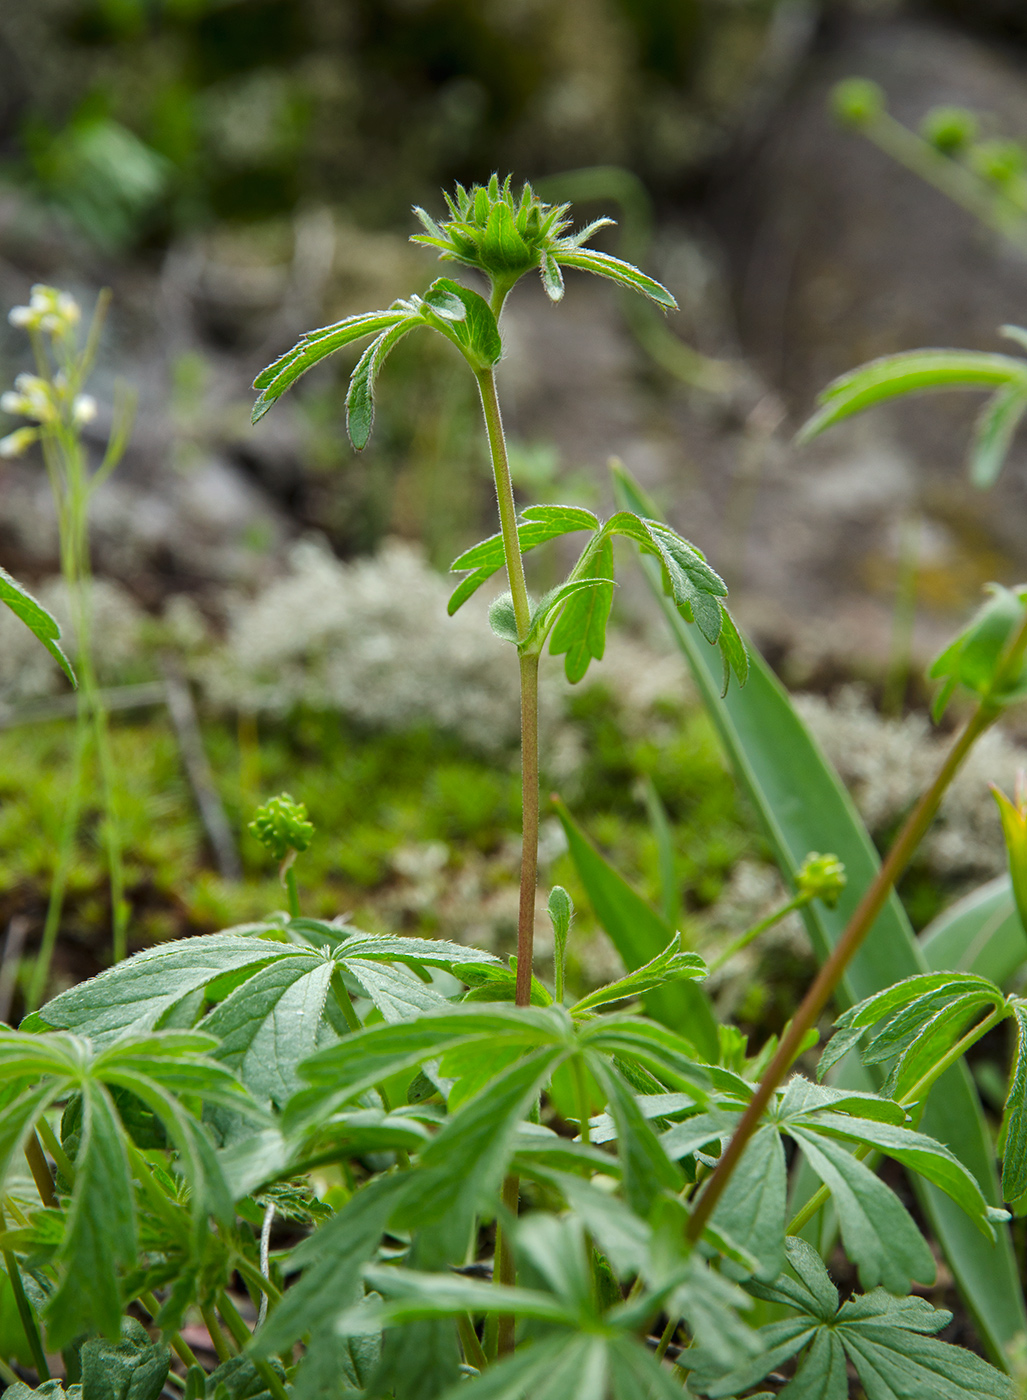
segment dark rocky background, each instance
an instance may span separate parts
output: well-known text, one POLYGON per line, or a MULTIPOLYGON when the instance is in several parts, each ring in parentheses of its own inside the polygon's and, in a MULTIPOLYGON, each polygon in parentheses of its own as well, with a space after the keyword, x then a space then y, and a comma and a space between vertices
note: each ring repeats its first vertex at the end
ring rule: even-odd
MULTIPOLYGON (((534 180, 589 166, 614 166, 638 176, 655 204, 652 239, 645 205, 630 200, 606 246, 636 253, 677 292, 683 311, 664 328, 727 368, 712 388, 686 383, 649 355, 608 287, 574 278, 559 312, 528 286, 512 302, 503 389, 525 489, 603 502, 606 457, 618 453, 730 577, 743 619, 793 679, 880 668, 889 652, 899 554, 912 529, 919 544, 917 651, 927 652, 993 577, 1008 583, 1027 573, 1025 447, 1015 448, 999 488, 985 495, 966 484, 962 458, 977 403, 953 394, 880 410, 800 451, 790 437, 829 378, 873 355, 930 343, 998 349, 997 326, 1024 317, 1025 255, 831 116, 826 98, 837 78, 861 74, 882 84, 896 117, 912 126, 935 104, 966 103, 1002 134, 1027 135, 1027 21, 1017 0, 818 4, 802 0, 363 0, 6 0, 0 11, 0 303, 21 302, 36 279, 67 285, 87 303, 102 284, 114 288, 114 309, 95 388, 105 404, 121 376, 141 395, 131 451, 95 505, 96 565, 152 609, 185 591, 215 610, 219 589, 268 576, 289 539, 315 529, 345 558, 372 550, 387 534, 419 538, 440 567, 489 523, 489 497, 471 391, 445 349, 410 343, 385 373, 375 444, 354 460, 339 431, 344 362, 320 371, 255 431, 248 426, 249 379, 302 330, 426 284, 433 264, 406 243, 412 201, 439 208, 438 185, 508 169, 534 180)), ((56 537, 41 469, 29 460, 0 467, 0 558, 29 579, 55 571, 56 537)), ((7 383, 25 359, 19 333, 3 330, 0 374, 7 383)), ((617 205, 618 183, 597 179, 582 218, 617 205)))

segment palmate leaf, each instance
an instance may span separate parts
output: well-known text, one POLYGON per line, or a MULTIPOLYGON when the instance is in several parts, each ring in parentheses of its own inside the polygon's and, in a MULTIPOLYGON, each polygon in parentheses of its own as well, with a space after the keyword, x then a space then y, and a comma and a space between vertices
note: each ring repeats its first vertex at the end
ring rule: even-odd
POLYGON ((233 1068, 261 1105, 283 1105, 301 1085, 295 1069, 331 1031, 329 999, 334 980, 347 969, 388 1021, 444 1003, 440 994, 417 980, 409 968, 498 965, 494 955, 447 941, 366 934, 358 930, 302 920, 284 925, 253 925, 245 936, 231 932, 188 939, 140 953, 46 1004, 33 1024, 74 1028, 101 1046, 161 1023, 190 996, 201 995, 217 981, 223 997, 201 1024, 221 1042, 215 1056, 233 1068), (225 977, 238 982, 225 996, 225 977), (291 935, 297 942, 278 941, 291 935))
POLYGON ((73 686, 77 687, 77 680, 70 662, 60 645, 61 630, 55 619, 33 596, 0 565, 0 599, 29 629, 50 653, 60 666, 73 686))
POLYGON ((922 1298, 895 1298, 881 1289, 854 1297, 839 1307, 837 1293, 819 1256, 804 1240, 787 1240, 788 1260, 800 1281, 784 1273, 771 1287, 752 1282, 746 1288, 758 1298, 799 1310, 799 1315, 758 1329, 765 1348, 760 1358, 740 1366, 724 1365, 703 1343, 684 1354, 681 1362, 691 1371, 690 1388, 715 1400, 742 1393, 808 1346, 785 1393, 806 1400, 848 1400, 848 1378, 838 1353, 853 1366, 868 1396, 881 1400, 1014 1400, 1014 1382, 969 1351, 940 1341, 933 1335, 949 1323, 952 1314, 934 1309, 922 1298))
POLYGON ((227 1225, 232 1219, 232 1203, 204 1128, 176 1095, 189 1094, 196 1102, 222 1103, 259 1119, 262 1115, 229 1071, 204 1055, 217 1044, 211 1037, 193 1032, 165 1032, 152 1037, 121 1041, 98 1053, 88 1042, 62 1031, 48 1035, 0 1031, 0 1082, 31 1083, 7 1108, 0 1122, 0 1187, 15 1150, 19 1149, 49 1104, 75 1097, 77 1106, 77 1147, 69 1136, 64 1145, 73 1159, 74 1179, 56 1259, 59 1279, 45 1310, 49 1345, 60 1350, 84 1332, 98 1331, 116 1340, 122 1311, 121 1273, 136 1262, 136 1204, 127 1154, 130 1133, 115 1104, 113 1091, 126 1090, 152 1111, 175 1151, 175 1167, 188 1181, 197 1243, 211 1213, 227 1225))

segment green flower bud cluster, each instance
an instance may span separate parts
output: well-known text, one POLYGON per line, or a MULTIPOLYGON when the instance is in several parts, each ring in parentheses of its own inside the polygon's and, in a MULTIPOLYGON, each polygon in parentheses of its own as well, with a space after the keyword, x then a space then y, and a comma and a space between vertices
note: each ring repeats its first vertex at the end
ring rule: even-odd
POLYGON ((822 854, 810 852, 800 868, 796 878, 798 893, 809 899, 818 898, 830 908, 835 908, 847 882, 844 864, 833 854, 822 854))
POLYGON ((283 861, 290 852, 301 852, 307 849, 311 843, 315 830, 313 825, 307 818, 306 804, 296 802, 288 793, 284 792, 269 800, 257 809, 248 829, 276 860, 283 861))

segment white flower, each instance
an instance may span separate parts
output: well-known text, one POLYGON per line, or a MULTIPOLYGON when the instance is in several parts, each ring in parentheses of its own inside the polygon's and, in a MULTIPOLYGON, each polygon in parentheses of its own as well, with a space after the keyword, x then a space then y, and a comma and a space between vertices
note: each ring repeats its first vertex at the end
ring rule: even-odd
POLYGON ((16 377, 14 391, 7 391, 0 398, 0 408, 6 413, 33 418, 40 423, 52 421, 56 416, 53 389, 43 378, 23 372, 16 377))
POLYGON ((12 325, 29 330, 42 330, 52 335, 59 336, 67 335, 80 320, 81 314, 78 304, 68 293, 37 283, 32 289, 28 306, 16 306, 8 313, 8 320, 12 325))
POLYGON ((73 421, 77 424, 85 424, 96 418, 97 406, 95 399, 90 395, 78 395, 74 401, 72 413, 73 421))
POLYGON ((23 427, 0 439, 0 458, 11 459, 21 456, 38 438, 39 434, 37 428, 23 427))

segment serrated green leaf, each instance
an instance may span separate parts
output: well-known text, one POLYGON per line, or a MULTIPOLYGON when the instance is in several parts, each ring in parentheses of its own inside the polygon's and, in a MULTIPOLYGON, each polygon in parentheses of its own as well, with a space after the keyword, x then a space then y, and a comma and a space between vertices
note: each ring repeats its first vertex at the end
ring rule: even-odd
POLYGON ((883 401, 913 393, 957 388, 972 389, 998 388, 1008 385, 1027 387, 1027 363, 1005 355, 943 349, 907 352, 882 357, 841 376, 826 387, 817 398, 821 406, 800 430, 796 440, 803 444, 839 421, 883 401))
MULTIPOLYGON (((581 530, 595 531, 599 526, 599 520, 592 512, 575 507, 554 505, 529 507, 523 512, 518 524, 519 548, 524 553, 554 538, 581 530)), ((490 577, 506 564, 502 534, 497 534, 465 551, 450 566, 450 572, 473 571, 458 586, 449 600, 448 611, 451 616, 490 577)))
POLYGON ((0 565, 0 599, 29 629, 49 652, 61 667, 73 687, 77 687, 77 679, 71 664, 60 645, 61 630, 55 619, 36 599, 0 565))
POLYGON ((772 1282, 784 1268, 784 1249, 787 1176, 784 1148, 777 1127, 766 1126, 759 1129, 748 1145, 713 1214, 712 1223, 759 1261, 758 1278, 772 1282))
POLYGON ((988 1220, 988 1207, 978 1184, 959 1160, 942 1144, 920 1133, 896 1125, 847 1114, 819 1111, 807 1116, 803 1121, 805 1127, 840 1140, 871 1145, 919 1174, 941 1189, 973 1219, 989 1241, 995 1237, 988 1220))
POLYGON ((618 981, 600 988, 581 999, 571 1008, 572 1014, 579 1013, 612 1003, 635 998, 654 988, 682 978, 701 980, 708 974, 707 966, 698 954, 680 951, 680 937, 676 935, 662 952, 641 967, 618 981))
POLYGON ((447 1004, 445 997, 431 986, 420 981, 413 972, 402 966, 392 966, 388 963, 357 958, 346 958, 346 966, 358 980, 369 998, 387 1022, 404 1020, 436 1007, 447 1004))
POLYGON ((314 1053, 334 964, 315 953, 308 956, 280 958, 254 974, 217 1006, 203 1022, 203 1028, 219 1038, 216 1058, 233 1068, 260 1104, 282 1107, 301 1084, 296 1066, 314 1053))
POLYGON ((579 565, 585 577, 595 580, 606 580, 568 600, 551 634, 549 651, 553 655, 565 654, 565 673, 569 682, 574 685, 583 679, 592 660, 601 660, 605 651, 606 630, 614 595, 614 560, 612 542, 607 538, 600 538, 584 557, 584 563, 579 565))
POLYGON ((80 1351, 82 1394, 92 1400, 158 1400, 170 1369, 171 1351, 165 1344, 152 1342, 145 1329, 134 1318, 122 1317, 121 1334, 117 1343, 95 1337, 84 1343, 80 1351))
POLYGON ((95 1045, 104 1045, 118 1036, 153 1029, 162 1015, 189 993, 227 972, 252 968, 290 954, 306 956, 308 951, 254 937, 240 937, 229 932, 195 937, 143 951, 52 999, 38 1014, 46 1027, 78 1031, 89 1036, 95 1045))
POLYGON ((1027 1193, 1027 1006, 1017 1003, 1014 1008, 1014 1021, 1016 1029, 1016 1048, 1008 1095, 1004 1110, 1002 1138, 1004 1147, 1002 1179, 1002 1198, 1011 1203, 1020 1201, 1027 1193))
POLYGON ((340 322, 305 334, 296 345, 258 375, 252 386, 261 393, 253 408, 252 422, 257 422, 274 404, 281 395, 304 373, 327 356, 355 340, 384 331, 412 317, 408 309, 391 309, 356 315, 340 322))
POLYGON ((1000 389, 987 401, 976 422, 970 450, 969 465, 970 479, 979 489, 988 489, 995 483, 1006 458, 1014 435, 1027 407, 1027 385, 1009 384, 1000 389))
POLYGON ((911 1279, 930 1284, 937 1272, 932 1254, 914 1222, 893 1192, 869 1169, 838 1144, 794 1123, 786 1128, 800 1146, 808 1163, 832 1193, 846 1251, 857 1267, 863 1288, 875 1288, 880 1282, 893 1293, 908 1293, 911 1279))
POLYGON ((608 254, 592 249, 558 247, 553 253, 559 263, 610 279, 626 289, 640 293, 664 308, 673 310, 677 309, 677 301, 667 289, 632 265, 608 254))
POLYGON ((546 593, 533 608, 529 630, 519 646, 525 650, 534 647, 541 649, 550 628, 561 622, 569 607, 574 607, 574 600, 585 594, 594 594, 605 588, 612 591, 614 584, 612 577, 582 577, 569 580, 546 593))
POLYGON ((400 1228, 423 1230, 427 1224, 442 1225, 455 1253, 463 1252, 475 1212, 490 1205, 512 1155, 518 1124, 531 1108, 539 1091, 563 1052, 560 1048, 548 1047, 534 1051, 494 1077, 476 1096, 462 1105, 420 1155, 419 1168, 396 1218, 400 1228))
POLYGON ((388 356, 403 337, 419 323, 415 318, 408 318, 379 335, 364 352, 353 371, 346 398, 346 415, 347 431, 354 448, 359 451, 365 447, 370 437, 374 419, 374 393, 376 378, 388 356))

